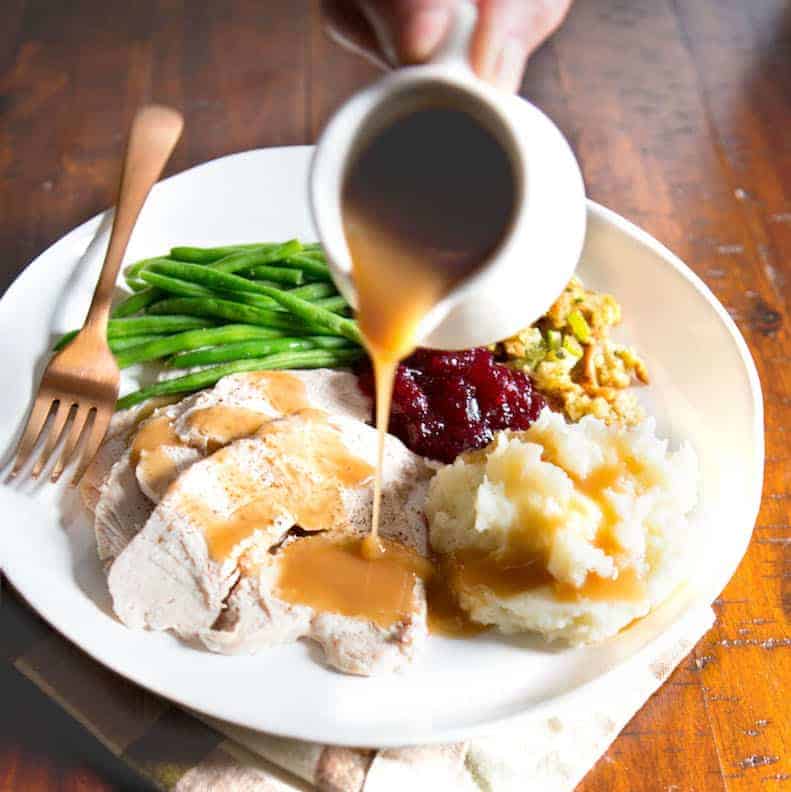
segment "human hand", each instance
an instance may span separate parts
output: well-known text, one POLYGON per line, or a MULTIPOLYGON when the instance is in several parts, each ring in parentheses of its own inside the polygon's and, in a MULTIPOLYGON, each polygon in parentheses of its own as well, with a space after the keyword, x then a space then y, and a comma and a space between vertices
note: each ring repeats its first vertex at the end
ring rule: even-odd
MULTIPOLYGON (((453 19, 453 13, 460 0, 323 0, 323 8, 330 27, 330 33, 342 44, 368 57, 383 66, 393 66, 403 63, 418 63, 429 59, 443 39, 453 19)), ((518 91, 528 57, 561 23, 573 0, 477 0, 478 18, 470 49, 470 58, 473 69, 483 79, 508 91, 518 91)))

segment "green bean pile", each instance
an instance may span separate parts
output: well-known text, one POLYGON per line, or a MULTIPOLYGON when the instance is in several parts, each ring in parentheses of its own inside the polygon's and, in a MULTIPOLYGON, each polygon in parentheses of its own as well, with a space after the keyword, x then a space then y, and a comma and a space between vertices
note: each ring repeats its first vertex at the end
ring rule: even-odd
MULTIPOLYGON (((284 243, 256 243, 209 248, 173 247, 167 256, 145 259, 129 266, 123 276, 132 293, 114 307, 108 327, 108 342, 120 368, 162 359, 165 366, 177 369, 195 369, 184 375, 155 383, 120 398, 116 409, 127 408, 155 396, 186 394, 212 385, 226 375, 246 371, 346 366, 363 356, 360 331, 344 298, 339 295, 331 280, 328 266, 319 245, 290 240, 284 243)), ((63 336, 54 348, 61 349, 74 338, 76 330, 63 336)))

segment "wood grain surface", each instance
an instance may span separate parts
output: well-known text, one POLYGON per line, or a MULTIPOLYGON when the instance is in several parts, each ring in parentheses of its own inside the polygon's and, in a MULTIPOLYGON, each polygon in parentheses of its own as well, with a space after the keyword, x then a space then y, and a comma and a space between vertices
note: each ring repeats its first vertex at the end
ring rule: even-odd
MULTIPOLYGON (((676 252, 706 281, 737 322, 756 359, 766 398, 767 458, 763 504, 748 555, 716 604, 717 624, 659 692, 645 705, 579 787, 584 792, 659 790, 791 790, 791 528, 789 284, 791 280, 791 6, 783 0, 578 0, 563 29, 532 58, 522 91, 560 124, 580 158, 590 196, 638 223, 676 252)), ((223 2, 84 0, 4 0, 0 28, 0 277, 5 287, 29 261, 68 230, 109 205, 117 180, 124 133, 137 105, 153 99, 183 110, 187 132, 169 167, 170 173, 224 154, 257 147, 313 142, 332 109, 376 75, 374 68, 341 51, 323 35, 318 3, 307 0, 230 0, 223 2)), ((6 664, 0 664, 0 790, 91 790, 144 788, 119 762, 6 664)), ((704 371, 707 356, 691 342, 680 354, 697 354, 704 371)))

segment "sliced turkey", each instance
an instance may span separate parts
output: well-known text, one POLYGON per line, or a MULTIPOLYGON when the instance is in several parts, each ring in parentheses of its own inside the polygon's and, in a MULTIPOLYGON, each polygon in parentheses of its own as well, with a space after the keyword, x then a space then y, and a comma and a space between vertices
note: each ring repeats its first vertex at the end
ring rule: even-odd
POLYGON ((81 489, 84 503, 93 513, 99 557, 105 560, 113 559, 140 529, 168 487, 180 472, 205 455, 239 437, 253 434, 263 423, 298 409, 313 408, 366 420, 370 417, 370 400, 361 393, 352 373, 325 369, 303 371, 247 373, 225 377, 214 387, 152 412, 151 407, 134 408, 114 416, 109 435, 86 474, 81 489))
MULTIPOLYGON (((117 616, 130 627, 175 631, 186 638, 199 637, 214 652, 247 652, 306 636, 322 644, 328 662, 345 671, 364 674, 395 668, 408 662, 427 635, 425 597, 420 580, 415 582, 407 613, 400 622, 385 629, 366 621, 288 603, 278 596, 279 545, 293 526, 343 537, 362 536, 370 529, 377 436, 375 430, 356 419, 307 410, 264 424, 254 437, 238 440, 186 468, 168 490, 146 523, 111 566, 108 580, 117 616)), ((427 544, 422 508, 432 468, 391 436, 387 437, 383 474, 382 536, 397 540, 425 556, 427 544)))

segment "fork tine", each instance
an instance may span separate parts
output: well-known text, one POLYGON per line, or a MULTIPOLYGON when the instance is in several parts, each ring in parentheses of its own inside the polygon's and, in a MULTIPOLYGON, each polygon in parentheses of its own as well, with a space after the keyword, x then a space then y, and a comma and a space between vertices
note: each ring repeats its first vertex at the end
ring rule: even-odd
POLYGON ((45 399, 39 393, 32 409, 23 434, 17 447, 15 464, 8 478, 14 478, 26 463, 35 446, 43 428, 53 403, 49 398, 45 399))
POLYGON ((70 461, 73 453, 78 446, 83 429, 91 411, 91 407, 84 407, 78 403, 69 432, 68 436, 59 458, 54 467, 50 478, 53 484, 57 482, 65 467, 70 461))
POLYGON ((55 410, 45 445, 34 466, 31 472, 31 476, 36 479, 49 460, 62 434, 64 427, 72 409, 72 405, 59 400, 56 404, 55 410))
POLYGON ((77 486, 100 446, 106 434, 112 415, 113 410, 99 406, 97 409, 93 424, 91 428, 89 436, 84 448, 81 461, 71 481, 71 486, 77 486))

